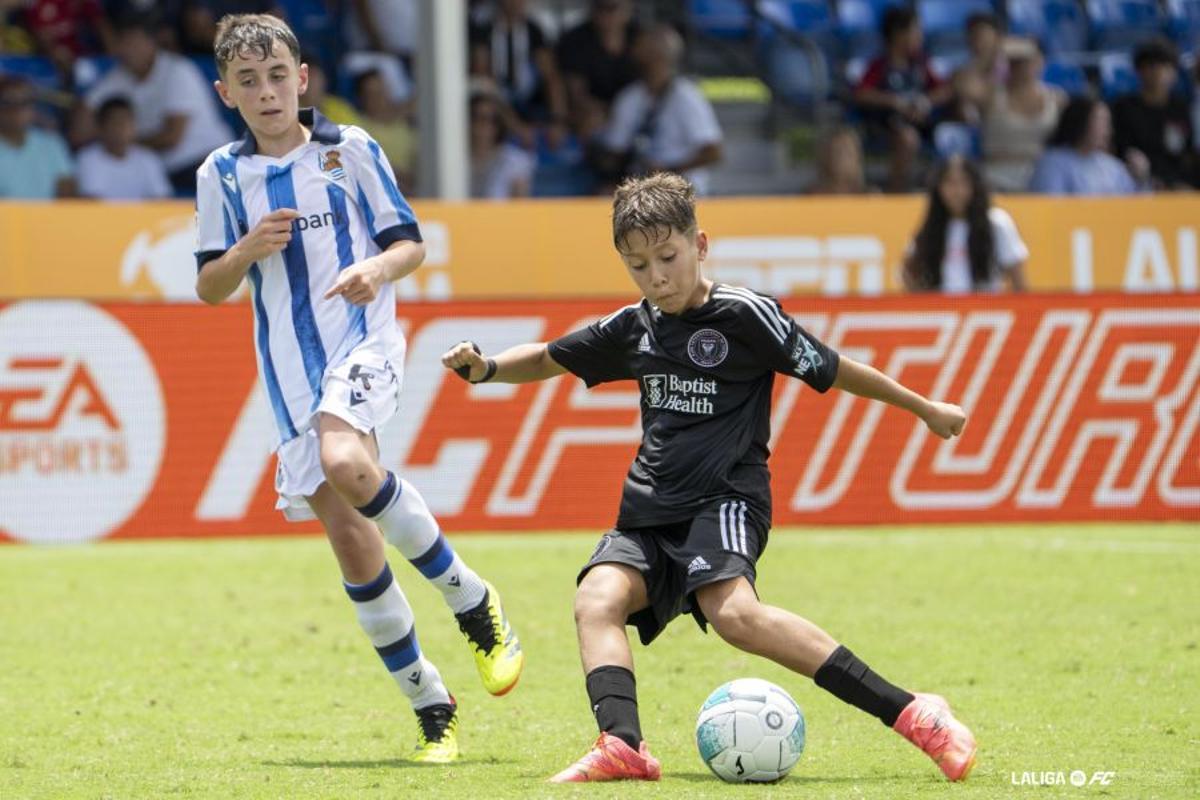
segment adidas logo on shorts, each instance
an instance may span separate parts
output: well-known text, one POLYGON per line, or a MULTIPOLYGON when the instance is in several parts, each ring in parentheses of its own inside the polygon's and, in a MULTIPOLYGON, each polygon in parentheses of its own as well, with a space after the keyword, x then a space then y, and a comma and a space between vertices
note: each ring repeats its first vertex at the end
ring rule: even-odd
POLYGON ((688 575, 692 575, 698 572, 711 570, 711 566, 702 556, 696 556, 689 565, 688 570, 688 575))

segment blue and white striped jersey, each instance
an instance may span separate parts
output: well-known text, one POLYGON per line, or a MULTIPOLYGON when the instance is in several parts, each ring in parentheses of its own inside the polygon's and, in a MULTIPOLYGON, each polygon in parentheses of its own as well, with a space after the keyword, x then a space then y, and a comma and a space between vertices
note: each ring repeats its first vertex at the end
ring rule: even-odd
POLYGON ((247 275, 252 294, 258 367, 278 428, 280 445, 306 429, 321 399, 322 375, 362 345, 378 345, 381 352, 390 353, 401 335, 395 323, 395 294, 393 284, 385 285, 376 299, 366 307, 354 306, 340 297, 323 299, 341 271, 401 240, 421 240, 416 218, 398 188, 391 168, 376 142, 359 127, 335 125, 310 108, 300 110, 301 123, 312 130, 311 141, 279 159, 258 154, 252 134, 213 152, 199 168, 197 203, 197 268, 220 256, 270 212, 280 208, 296 208, 302 216, 293 222, 293 237, 286 249, 252 266, 247 275))

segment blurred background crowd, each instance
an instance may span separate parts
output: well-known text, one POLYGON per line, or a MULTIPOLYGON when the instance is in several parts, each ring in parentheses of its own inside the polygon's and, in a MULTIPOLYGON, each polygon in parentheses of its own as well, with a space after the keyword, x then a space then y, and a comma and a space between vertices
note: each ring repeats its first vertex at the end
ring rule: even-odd
MULTIPOLYGON (((1200 0, 499 0, 469 3, 469 133, 472 196, 483 198, 603 194, 625 175, 669 168, 689 175, 700 192, 713 195, 902 192, 933 186, 951 220, 966 221, 971 204, 989 214, 988 191, 1096 195, 1193 189, 1200 184, 1200 96, 1196 60, 1200 0)), ((42 199, 77 196, 124 200, 191 195, 196 167, 210 151, 242 134, 236 114, 221 106, 210 84, 217 76, 210 52, 216 20, 230 12, 270 12, 286 18, 298 34, 311 75, 305 103, 338 122, 363 126, 382 144, 406 193, 416 194, 422 152, 415 79, 420 3, 414 0, 0 0, 0 198, 42 199)), ((996 240, 1004 239, 1004 222, 994 222, 996 240)))

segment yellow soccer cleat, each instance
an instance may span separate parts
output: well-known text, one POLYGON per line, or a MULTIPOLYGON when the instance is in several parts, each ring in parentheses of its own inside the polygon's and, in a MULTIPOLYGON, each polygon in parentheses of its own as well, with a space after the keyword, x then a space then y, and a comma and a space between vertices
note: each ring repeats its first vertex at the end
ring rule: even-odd
POLYGON ((520 644, 503 610, 499 594, 489 582, 484 581, 487 593, 483 601, 475 608, 457 615, 459 626, 471 645, 478 673, 487 691, 496 696, 501 696, 512 690, 518 682, 523 667, 524 657, 520 644))
POLYGON ((428 764, 447 764, 458 760, 460 754, 457 739, 457 704, 451 696, 451 704, 439 704, 416 710, 419 724, 417 746, 408 759, 413 762, 428 764))

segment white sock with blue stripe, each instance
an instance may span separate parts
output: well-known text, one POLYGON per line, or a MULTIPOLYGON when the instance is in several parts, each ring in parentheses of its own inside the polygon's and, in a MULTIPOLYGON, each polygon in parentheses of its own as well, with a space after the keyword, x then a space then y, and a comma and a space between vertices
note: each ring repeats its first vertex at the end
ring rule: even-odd
POLYGON ((379 576, 368 584, 344 584, 347 593, 354 604, 360 624, 372 642, 388 670, 400 688, 409 698, 414 709, 451 702, 449 694, 436 667, 422 655, 417 639, 412 610, 394 578, 389 566, 385 565, 379 576))
POLYGON ((486 597, 486 588, 479 576, 464 563, 441 533, 423 498, 414 486, 389 471, 378 493, 367 505, 357 508, 361 513, 375 521, 387 539, 439 590, 454 613, 458 614, 477 607, 486 597))

